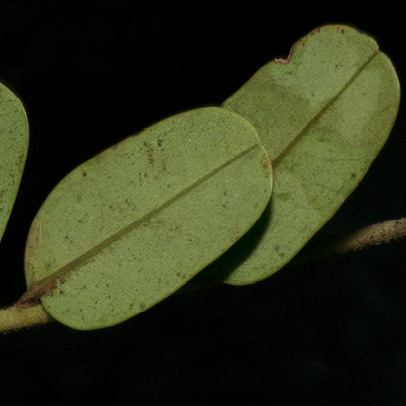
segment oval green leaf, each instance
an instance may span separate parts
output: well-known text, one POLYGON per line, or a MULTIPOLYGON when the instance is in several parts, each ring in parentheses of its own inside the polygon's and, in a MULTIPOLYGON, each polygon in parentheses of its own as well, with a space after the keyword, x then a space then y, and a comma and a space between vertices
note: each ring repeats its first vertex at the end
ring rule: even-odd
POLYGON ((57 320, 75 329, 91 329, 107 327, 125 320, 149 308, 174 292, 238 240, 258 219, 268 203, 271 192, 271 166, 267 150, 261 146, 255 128, 239 115, 220 108, 210 107, 183 113, 164 120, 109 149, 75 169, 50 194, 39 211, 33 223, 28 237, 25 262, 27 283, 33 293, 40 292, 42 305, 57 320))
POLYGON ((6 226, 15 200, 20 183, 26 159, 29 139, 28 121, 26 115, 23 105, 16 95, 6 87, 0 83, 0 242, 6 226))
POLYGON ((333 215, 363 177, 388 137, 397 113, 399 102, 399 82, 390 60, 380 52, 374 39, 347 26, 332 25, 321 27, 295 43, 287 60, 279 59, 271 62, 258 71, 247 83, 223 104, 224 108, 238 113, 248 120, 257 130, 264 146, 268 149, 274 167, 274 187, 270 205, 254 228, 227 253, 206 270, 207 274, 228 283, 238 285, 256 282, 269 276, 284 266, 333 215))

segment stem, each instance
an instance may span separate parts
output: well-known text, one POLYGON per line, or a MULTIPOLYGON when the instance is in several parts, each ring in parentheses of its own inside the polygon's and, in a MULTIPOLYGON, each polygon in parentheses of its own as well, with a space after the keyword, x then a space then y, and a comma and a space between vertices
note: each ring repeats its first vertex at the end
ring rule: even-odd
MULTIPOLYGON (((406 218, 387 221, 371 225, 364 228, 337 236, 325 237, 313 239, 289 264, 289 266, 306 262, 313 261, 325 257, 359 250, 384 243, 388 243, 394 240, 399 240, 406 237, 406 218)), ((39 298, 30 296, 28 301, 26 292, 15 306, 0 310, 0 332, 5 332, 31 326, 49 323, 54 320, 44 309, 40 303, 36 301, 39 298)), ((202 289, 215 287, 220 284, 207 277, 203 274, 199 274, 197 277, 180 289, 177 293, 184 293, 202 289)))
POLYGON ((49 323, 53 320, 51 316, 47 313, 45 311, 41 304, 36 305, 28 308, 18 308, 14 306, 4 309, 0 309, 0 332, 5 332, 31 326, 49 323))
POLYGON ((371 225, 358 230, 353 231, 337 236, 325 236, 311 240, 309 244, 291 261, 290 265, 307 262, 334 255, 357 251, 366 248, 401 239, 406 237, 406 217, 400 219, 387 221, 371 225))

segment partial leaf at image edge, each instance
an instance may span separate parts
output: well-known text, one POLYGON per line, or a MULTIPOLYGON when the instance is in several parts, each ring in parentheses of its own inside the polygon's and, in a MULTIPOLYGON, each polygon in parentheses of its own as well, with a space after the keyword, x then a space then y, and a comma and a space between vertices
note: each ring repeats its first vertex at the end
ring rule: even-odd
POLYGON ((385 143, 396 117, 400 96, 398 79, 390 60, 380 51, 374 39, 348 26, 330 25, 316 29, 295 44, 287 60, 279 59, 271 62, 258 71, 250 80, 223 104, 224 108, 242 115, 256 128, 264 145, 269 151, 274 170, 274 187, 270 205, 256 225, 233 247, 205 271, 207 275, 227 283, 238 285, 253 283, 269 276, 287 264, 306 243, 333 215, 358 184, 385 143))
POLYGON ((179 114, 164 120, 107 150, 81 165, 64 178, 54 189, 41 207, 32 224, 27 242, 25 265, 29 301, 31 294, 40 293, 41 302, 47 312, 57 320, 73 328, 84 330, 107 327, 123 321, 151 307, 177 290, 237 241, 258 219, 269 201, 272 187, 272 174, 269 156, 252 125, 239 115, 221 108, 210 107, 179 114))
POLYGON ((29 140, 29 130, 27 116, 23 105, 17 96, 5 86, 0 83, 0 242, 3 235, 13 207, 20 183, 26 159, 29 140))

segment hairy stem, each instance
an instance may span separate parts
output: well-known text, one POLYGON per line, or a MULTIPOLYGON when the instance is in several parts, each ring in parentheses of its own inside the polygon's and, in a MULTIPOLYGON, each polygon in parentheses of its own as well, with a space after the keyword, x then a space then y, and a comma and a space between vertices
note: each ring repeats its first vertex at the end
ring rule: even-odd
POLYGON ((0 332, 5 332, 19 329, 48 323, 54 320, 48 313, 47 314, 41 304, 38 304, 32 307, 22 309, 13 306, 5 309, 0 309, 0 332))
POLYGON ((291 261, 291 265, 307 262, 338 254, 343 254, 382 244, 401 239, 406 237, 406 217, 401 219, 386 221, 367 226, 363 228, 340 235, 324 236, 319 239, 316 238, 310 241, 308 245, 291 261))
MULTIPOLYGON (((321 241, 317 239, 312 240, 289 264, 289 266, 301 263, 308 262, 337 254, 342 254, 386 243, 406 237, 406 218, 387 221, 371 225, 361 229, 344 234, 339 236, 323 237, 321 241)), ((15 306, 0 310, 0 332, 4 332, 51 322, 53 319, 44 309, 40 303, 36 301, 28 301, 24 299, 19 301, 15 306)), ((185 293, 203 289, 216 287, 220 284, 203 275, 199 274, 176 293, 185 293)), ((23 295, 23 299, 27 295, 23 295)))

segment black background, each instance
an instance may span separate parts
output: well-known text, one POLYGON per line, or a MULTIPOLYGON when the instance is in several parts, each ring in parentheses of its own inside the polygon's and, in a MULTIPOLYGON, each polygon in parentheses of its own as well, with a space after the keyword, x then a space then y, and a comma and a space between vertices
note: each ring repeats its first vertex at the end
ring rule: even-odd
MULTIPOLYGON (((116 327, 90 332, 75 331, 56 323, 0 336, 0 404, 20 405, 37 401, 47 404, 86 404, 96 400, 126 405, 210 404, 214 402, 250 404, 406 405, 406 301, 405 242, 401 242, 281 271, 266 281, 248 287, 224 287, 173 298, 116 327)), ((32 219, 49 192, 74 167, 129 135, 169 115, 203 105, 218 104, 240 87, 257 69, 275 57, 286 57, 293 43, 314 28, 327 23, 347 23, 375 37, 383 51, 391 57, 401 81, 406 77, 406 62, 403 56, 404 25, 400 11, 386 3, 376 10, 362 10, 361 17, 352 14, 353 7, 328 3, 333 11, 327 17, 321 14, 320 7, 268 4, 271 8, 253 2, 186 5, 113 1, 84 2, 0 1, 0 80, 16 92, 24 101, 30 122, 30 148, 20 191, 0 248, 0 307, 13 303, 24 292, 23 257, 26 236, 32 219)), ((403 103, 390 139, 366 176, 325 229, 338 231, 405 216, 405 129, 403 103)))

